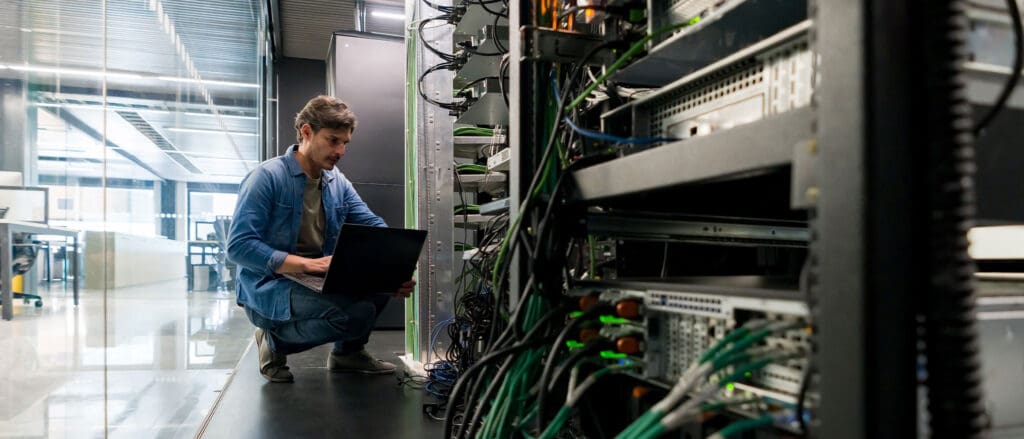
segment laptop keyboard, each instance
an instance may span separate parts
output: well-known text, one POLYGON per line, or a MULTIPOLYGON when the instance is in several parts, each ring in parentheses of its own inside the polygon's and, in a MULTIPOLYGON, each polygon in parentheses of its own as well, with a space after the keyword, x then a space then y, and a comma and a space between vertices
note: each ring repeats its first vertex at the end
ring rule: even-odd
POLYGON ((321 292, 326 277, 302 273, 294 273, 289 276, 298 283, 317 292, 321 292))

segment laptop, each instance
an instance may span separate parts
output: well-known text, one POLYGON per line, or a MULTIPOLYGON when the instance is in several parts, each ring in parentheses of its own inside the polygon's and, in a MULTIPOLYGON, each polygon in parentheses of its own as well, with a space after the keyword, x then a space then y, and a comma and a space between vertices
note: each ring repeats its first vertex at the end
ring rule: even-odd
POLYGON ((379 227, 343 223, 328 270, 324 275, 300 273, 288 273, 284 276, 318 293, 356 295, 396 292, 403 283, 411 279, 428 232, 421 230, 379 227))

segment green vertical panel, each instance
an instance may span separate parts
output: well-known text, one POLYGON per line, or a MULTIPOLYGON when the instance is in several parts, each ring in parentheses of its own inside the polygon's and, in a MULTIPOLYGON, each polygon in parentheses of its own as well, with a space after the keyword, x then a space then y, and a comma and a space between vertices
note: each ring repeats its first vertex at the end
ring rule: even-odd
MULTIPOLYGON (((406 40, 407 55, 406 64, 406 93, 405 168, 405 227, 410 228, 418 228, 418 211, 417 192, 418 188, 416 140, 417 136, 416 127, 417 122, 416 117, 417 92, 416 87, 416 54, 417 34, 412 31, 407 31, 406 40)), ((419 312, 419 287, 417 286, 412 299, 405 302, 406 328, 406 354, 416 361, 423 361, 419 356, 419 333, 416 323, 419 312)))

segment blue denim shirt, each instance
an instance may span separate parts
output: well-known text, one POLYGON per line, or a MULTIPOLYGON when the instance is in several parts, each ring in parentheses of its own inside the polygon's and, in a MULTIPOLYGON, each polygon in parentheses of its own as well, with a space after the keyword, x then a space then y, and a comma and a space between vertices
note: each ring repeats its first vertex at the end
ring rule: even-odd
MULTIPOLYGON (((292 145, 285 154, 264 162, 248 174, 242 182, 228 238, 228 257, 240 267, 236 284, 237 302, 271 320, 287 320, 291 317, 290 292, 295 283, 275 272, 288 254, 294 254, 303 210, 302 201, 307 177, 295 158, 296 145, 292 145)), ((352 223, 379 226, 386 226, 385 222, 371 211, 358 195, 351 182, 335 168, 321 173, 322 203, 325 215, 323 255, 332 255, 342 223, 352 223)))

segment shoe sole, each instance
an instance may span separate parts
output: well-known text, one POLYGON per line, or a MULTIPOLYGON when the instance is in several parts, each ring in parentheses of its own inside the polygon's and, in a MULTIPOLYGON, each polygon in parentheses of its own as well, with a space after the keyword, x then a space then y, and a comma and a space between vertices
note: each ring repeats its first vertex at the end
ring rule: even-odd
POLYGON ((268 381, 272 383, 290 383, 294 382, 294 378, 273 378, 261 373, 261 377, 262 376, 268 381))

